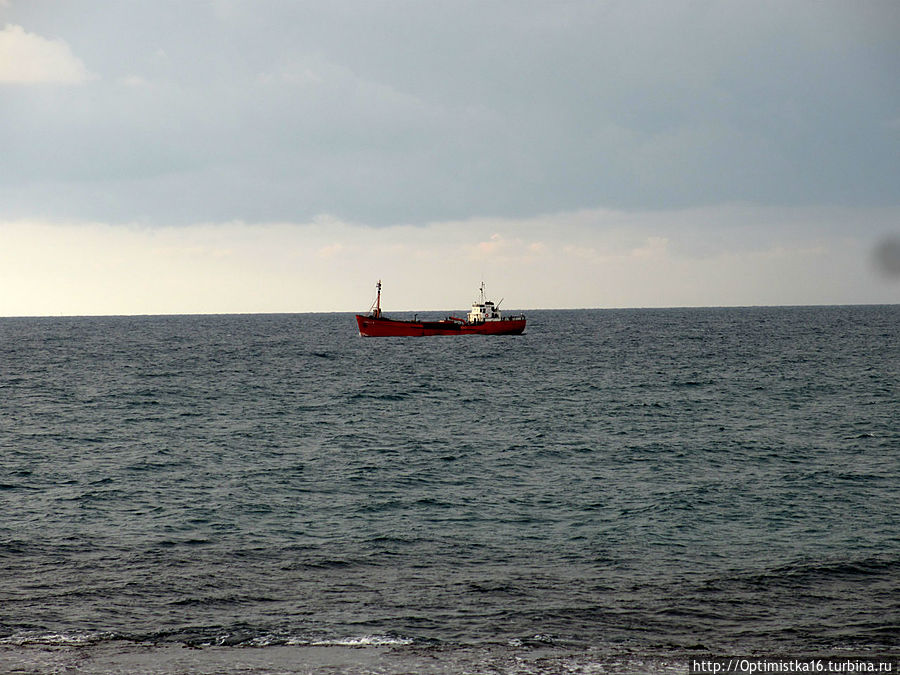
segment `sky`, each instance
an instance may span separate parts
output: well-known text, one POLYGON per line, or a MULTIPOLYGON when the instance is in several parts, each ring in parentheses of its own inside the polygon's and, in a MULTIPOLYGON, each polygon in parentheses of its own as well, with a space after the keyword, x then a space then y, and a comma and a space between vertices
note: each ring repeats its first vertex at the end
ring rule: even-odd
POLYGON ((0 316, 353 311, 368 310, 381 278, 384 310, 465 310, 483 279, 489 295, 509 309, 898 303, 900 291, 900 2, 870 0, 543 0, 194 0, 0 0, 0 316))

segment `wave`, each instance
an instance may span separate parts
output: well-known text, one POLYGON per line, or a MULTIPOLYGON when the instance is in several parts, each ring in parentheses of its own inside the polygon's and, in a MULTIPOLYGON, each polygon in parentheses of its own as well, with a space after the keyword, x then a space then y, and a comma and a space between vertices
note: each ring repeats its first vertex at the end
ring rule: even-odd
POLYGON ((263 596, 245 596, 237 594, 228 594, 220 596, 190 597, 173 600, 168 603, 170 606, 183 607, 199 606, 204 607, 227 606, 278 602, 278 598, 263 596))
POLYGON ((2 637, 0 637, 0 645, 27 646, 84 646, 123 639, 120 635, 110 632, 98 632, 72 633, 50 632, 45 633, 37 632, 24 632, 2 637))
POLYGON ((763 583, 773 581, 793 585, 804 585, 833 581, 865 581, 881 577, 900 578, 900 558, 870 557, 859 559, 817 561, 816 562, 800 561, 776 567, 763 574, 755 576, 756 580, 763 583))
POLYGON ((384 401, 399 401, 407 399, 409 396, 406 392, 402 392, 380 394, 368 392, 362 393, 356 393, 347 397, 348 402, 370 399, 384 401))
POLYGON ((340 638, 328 640, 315 640, 305 643, 294 638, 289 639, 285 644, 291 645, 308 644, 312 646, 382 646, 409 645, 414 643, 413 638, 385 635, 362 635, 364 636, 340 638))
POLYGON ((33 646, 52 647, 92 646, 103 643, 116 642, 150 645, 179 644, 194 647, 224 646, 235 647, 301 646, 316 647, 375 647, 412 645, 416 642, 413 638, 394 634, 369 634, 327 637, 322 635, 261 632, 255 635, 250 631, 238 628, 232 632, 220 629, 215 631, 208 629, 190 629, 153 633, 145 636, 112 632, 48 632, 28 631, 0 637, 0 645, 23 647, 33 646))
POLYGON ((356 636, 328 637, 305 635, 296 635, 273 633, 266 633, 252 637, 238 633, 234 634, 224 633, 206 642, 191 642, 191 646, 264 647, 287 646, 310 647, 375 647, 412 645, 415 641, 411 638, 396 635, 378 634, 368 634, 356 636))
POLYGON ((832 585, 859 589, 884 581, 894 582, 900 575, 900 559, 874 556, 860 559, 837 559, 817 561, 800 560, 759 571, 742 573, 734 576, 710 579, 701 585, 704 592, 764 592, 806 591, 810 589, 825 589, 832 585))

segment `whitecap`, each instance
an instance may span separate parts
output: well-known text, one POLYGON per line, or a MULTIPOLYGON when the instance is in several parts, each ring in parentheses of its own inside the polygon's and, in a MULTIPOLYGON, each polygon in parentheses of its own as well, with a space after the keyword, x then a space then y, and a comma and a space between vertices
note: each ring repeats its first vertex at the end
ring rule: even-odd
POLYGON ((391 646, 408 645, 413 643, 412 639, 398 636, 376 635, 365 635, 360 636, 309 641, 305 643, 314 646, 348 646, 352 647, 363 646, 391 646))
POLYGON ((98 632, 94 633, 22 633, 0 638, 0 644, 23 646, 30 645, 63 646, 94 644, 102 641, 115 639, 117 635, 107 632, 98 632))

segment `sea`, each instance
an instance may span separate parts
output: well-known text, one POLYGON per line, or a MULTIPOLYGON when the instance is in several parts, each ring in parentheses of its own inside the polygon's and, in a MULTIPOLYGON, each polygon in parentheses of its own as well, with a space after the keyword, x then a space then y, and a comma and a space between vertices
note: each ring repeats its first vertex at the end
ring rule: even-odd
POLYGON ((0 318, 0 673, 430 674, 689 673, 699 660, 738 656, 771 659, 895 659, 900 651, 900 305, 530 311, 525 335, 362 339, 351 314, 0 318))

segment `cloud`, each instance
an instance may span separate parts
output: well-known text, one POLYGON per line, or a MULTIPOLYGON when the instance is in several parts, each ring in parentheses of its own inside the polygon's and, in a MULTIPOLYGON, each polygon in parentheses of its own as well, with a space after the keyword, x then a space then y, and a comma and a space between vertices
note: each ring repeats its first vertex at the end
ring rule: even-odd
POLYGON ((330 259, 340 254, 344 247, 339 241, 319 248, 317 252, 317 256, 324 259, 330 259))
POLYGON ((467 254, 471 259, 485 262, 490 261, 494 262, 513 263, 531 262, 546 252, 547 246, 541 241, 528 240, 520 237, 511 237, 495 232, 486 239, 468 247, 467 254))
POLYGON ((81 61, 72 53, 68 45, 62 40, 48 39, 26 31, 20 25, 8 24, 0 32, 0 83, 13 84, 53 83, 60 84, 80 84, 92 79, 92 75, 81 61))
MULTIPOLYGON (((873 269, 871 253, 883 232, 900 218, 900 209, 781 209, 732 206, 665 212, 627 212, 600 210, 546 214, 529 218, 484 218, 376 228, 324 217, 305 223, 211 223, 170 227, 39 221, 0 221, 0 315, 20 315, 349 311, 366 309, 375 279, 384 280, 384 306, 388 311, 463 310, 473 298, 481 280, 512 309, 582 307, 639 307, 874 303, 896 302, 896 282, 873 269), (693 251, 721 230, 732 233, 698 255, 693 251)), ((890 269, 896 269, 896 241, 878 250, 890 269)))
MULTIPOLYGON (((330 3, 185 3, 181 2, 121 3, 84 0, 78 3, 13 3, 9 23, 27 27, 41 43, 74 52, 102 76, 89 87, 4 87, 0 94, 0 200, 6 217, 187 224, 199 221, 309 220, 322 211, 377 226, 465 219, 481 215, 517 217, 603 208, 618 210, 669 210, 720 204, 884 206, 897 201, 900 91, 895 85, 900 52, 898 3, 869 3, 865 12, 842 2, 671 3, 663 1, 532 3, 463 1, 438 5, 405 0, 383 4, 352 0, 330 3), (36 36, 63 36, 66 44, 36 36)), ((83 64, 73 79, 85 78, 83 64)))
POLYGON ((128 87, 145 87, 150 86, 150 83, 143 77, 135 75, 128 75, 117 79, 117 81, 121 84, 128 87))
POLYGON ((889 278, 900 279, 900 236, 887 236, 878 241, 875 246, 873 251, 873 255, 877 269, 883 274, 889 278))

